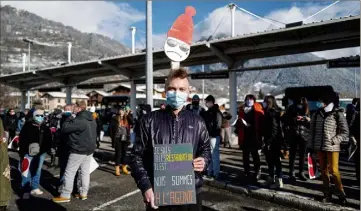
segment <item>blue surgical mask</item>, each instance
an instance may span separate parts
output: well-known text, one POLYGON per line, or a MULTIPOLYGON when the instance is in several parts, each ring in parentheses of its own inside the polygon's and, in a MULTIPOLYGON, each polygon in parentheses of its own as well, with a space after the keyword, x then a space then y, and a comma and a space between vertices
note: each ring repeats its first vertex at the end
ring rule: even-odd
POLYGON ((65 111, 64 114, 64 116, 68 117, 72 115, 72 112, 70 111, 65 111))
POLYGON ((301 105, 297 105, 298 108, 301 109, 304 107, 301 105))
POLYGON ((181 109, 183 107, 187 100, 188 94, 184 92, 177 91, 168 91, 166 95, 166 100, 167 104, 171 106, 172 108, 177 109, 181 109))
POLYGON ((263 108, 267 108, 268 105, 267 102, 262 102, 262 104, 263 108))
POLYGON ((317 102, 316 105, 317 108, 322 108, 323 106, 324 105, 320 102, 317 102))
POLYGON ((288 100, 288 105, 292 105, 293 104, 293 100, 289 99, 288 100))
POLYGON ((44 121, 44 117, 42 116, 35 116, 34 119, 35 122, 39 124, 40 124, 44 121))
POLYGON ((245 102, 247 107, 252 107, 254 104, 254 100, 246 100, 246 102, 245 102))

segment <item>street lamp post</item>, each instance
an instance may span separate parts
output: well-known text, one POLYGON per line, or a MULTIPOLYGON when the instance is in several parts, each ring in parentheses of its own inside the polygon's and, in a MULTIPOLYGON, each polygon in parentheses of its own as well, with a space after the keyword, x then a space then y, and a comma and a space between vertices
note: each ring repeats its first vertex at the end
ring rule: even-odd
MULTIPOLYGON (((24 38, 23 41, 27 43, 28 43, 28 71, 30 71, 30 66, 31 58, 30 54, 31 56, 31 44, 35 43, 34 42, 26 38, 24 38)), ((30 91, 27 91, 27 108, 31 109, 30 108, 30 91)))

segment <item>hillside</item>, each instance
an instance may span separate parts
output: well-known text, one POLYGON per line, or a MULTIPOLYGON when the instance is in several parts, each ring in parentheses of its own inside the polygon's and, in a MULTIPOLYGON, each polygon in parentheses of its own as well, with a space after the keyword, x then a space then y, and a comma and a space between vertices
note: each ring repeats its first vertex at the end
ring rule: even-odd
MULTIPOLYGON (((27 38, 50 44, 49 46, 41 46, 35 45, 31 47, 31 68, 41 68, 50 66, 59 65, 67 61, 67 42, 72 42, 72 61, 77 62, 103 57, 119 55, 130 51, 129 49, 120 43, 107 37, 92 33, 83 33, 78 30, 60 23, 45 19, 27 11, 18 10, 9 6, 4 6, 0 8, 1 17, 0 30, 1 28, 0 45, 0 63, 1 61, 0 73, 4 74, 22 71, 22 53, 27 53, 27 44, 21 40, 27 38)), ((276 93, 285 88, 291 86, 326 85, 331 85, 344 96, 354 97, 354 69, 328 69, 324 66, 314 66, 312 67, 306 67, 238 73, 238 97, 242 99, 245 94, 252 93, 257 94, 261 91, 266 94, 269 93, 276 93)), ((250 60, 244 66, 259 66, 301 61, 315 60, 320 59, 313 54, 302 54, 300 55, 284 56, 271 58, 250 60)), ((205 80, 205 92, 214 94, 217 97, 228 97, 228 80, 205 80)), ((205 70, 220 69, 226 68, 221 64, 205 65, 205 70)), ((105 81, 117 79, 119 76, 95 78, 91 81, 105 81)), ((201 93, 201 80, 191 82, 201 93)), ((357 87, 360 88, 360 72, 358 67, 357 72, 357 87)), ((191 72, 200 71, 200 67, 191 67, 191 72)), ((161 71, 154 74, 157 75, 164 75, 167 71, 161 71)), ((115 85, 106 85, 107 89, 115 85)))

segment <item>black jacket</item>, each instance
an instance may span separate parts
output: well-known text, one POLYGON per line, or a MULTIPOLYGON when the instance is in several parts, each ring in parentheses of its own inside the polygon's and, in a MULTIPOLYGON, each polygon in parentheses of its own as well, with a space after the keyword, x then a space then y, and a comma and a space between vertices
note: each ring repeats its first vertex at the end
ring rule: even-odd
POLYGON ((96 146, 96 136, 97 138, 96 129, 96 123, 93 118, 92 113, 88 111, 82 111, 77 114, 77 117, 73 119, 70 118, 66 119, 62 127, 62 133, 65 135, 69 135, 68 145, 70 149, 70 153, 90 155, 90 154, 94 153, 96 146))
MULTIPOLYGON (((192 143, 194 147, 193 152, 193 158, 202 157, 205 159, 206 165, 205 169, 207 168, 211 154, 210 150, 209 137, 204 121, 200 116, 196 115, 189 111, 183 109, 176 117, 168 106, 165 110, 157 110, 143 117, 137 127, 138 134, 132 150, 131 173, 138 187, 143 193, 148 189, 153 187, 153 150, 154 144, 169 144, 192 143)), ((195 182, 198 192, 203 183, 201 172, 195 172, 196 184, 195 182)))
POLYGON ((280 115, 280 110, 278 109, 268 109, 270 110, 265 110, 265 115, 263 125, 263 132, 264 142, 266 146, 267 147, 271 149, 280 149, 282 144, 283 139, 282 135, 280 115))
POLYGON ((6 117, 4 124, 4 129, 7 131, 12 130, 10 131, 15 131, 17 128, 17 123, 18 123, 16 115, 9 115, 9 113, 6 117))
POLYGON ((297 121, 296 118, 298 116, 305 116, 310 117, 310 115, 305 113, 304 109, 300 109, 295 105, 291 105, 286 111, 286 112, 283 116, 283 121, 285 128, 285 129, 288 134, 288 136, 292 137, 297 136, 301 138, 305 141, 309 138, 310 126, 310 122, 304 120, 300 121, 297 121))
POLYGON ((221 136, 220 135, 222 124, 222 114, 219 109, 219 106, 216 104, 214 104, 213 107, 212 107, 205 112, 204 119, 206 123, 206 126, 210 136, 213 137, 221 136))
POLYGON ((52 137, 50 129, 47 125, 43 124, 39 126, 38 126, 33 122, 26 122, 23 127, 20 133, 19 138, 19 155, 23 158, 25 154, 29 154, 29 145, 32 143, 39 143, 40 147, 40 154, 45 153, 49 151, 53 145, 52 141, 52 137), (42 132, 42 140, 40 137, 42 132))

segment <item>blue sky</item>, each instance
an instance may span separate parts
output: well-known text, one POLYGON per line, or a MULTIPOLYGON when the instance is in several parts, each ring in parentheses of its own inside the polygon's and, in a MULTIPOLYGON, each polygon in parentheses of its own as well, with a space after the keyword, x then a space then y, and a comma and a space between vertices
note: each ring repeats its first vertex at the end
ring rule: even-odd
MULTIPOLYGON (((252 12, 258 15, 263 16, 274 10, 282 8, 287 8, 291 7, 295 3, 290 1, 255 1, 251 2, 247 1, 216 1, 213 0, 209 1, 153 1, 153 33, 162 33, 167 31, 177 17, 184 12, 184 8, 187 6, 193 6, 197 11, 197 13, 193 20, 195 24, 201 21, 207 17, 209 13, 218 8, 226 5, 230 3, 235 3, 239 6, 252 12)), ((146 11, 146 3, 142 1, 137 1, 133 2, 129 1, 128 3, 133 7, 141 11, 146 11)), ((145 21, 133 25, 142 30, 145 31, 145 21)))
MULTIPOLYGON (((207 37, 214 33, 214 35, 221 34, 230 35, 230 10, 223 7, 230 3, 234 3, 243 8, 262 17, 266 17, 286 23, 301 21, 334 2, 330 1, 256 1, 258 0, 250 1, 192 0, 153 0, 153 47, 158 48, 163 46, 167 32, 177 17, 184 12, 185 7, 189 5, 194 7, 197 11, 197 13, 193 20, 194 24, 206 19, 203 23, 194 28, 193 39, 194 42, 203 37, 207 37), (222 25, 218 23, 223 19, 222 25)), ((146 4, 145 0, 131 0, 125 1, 118 0, 114 1, 2 1, 2 5, 10 5, 18 9, 26 10, 47 19, 63 23, 64 25, 71 26, 83 32, 102 34, 118 41, 131 48, 131 39, 130 26, 136 26, 138 30, 136 34, 136 46, 139 50, 144 48, 145 40, 146 23, 145 19, 146 15, 146 4)), ((271 24, 238 10, 235 12, 235 29, 236 35, 248 34, 278 28, 285 27, 281 24, 271 24)), ((341 1, 328 9, 306 21, 311 22, 352 15, 360 15, 360 1, 341 1)), ((359 47, 357 51, 352 51, 353 54, 359 52, 359 47)))

